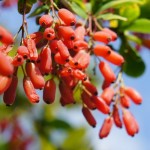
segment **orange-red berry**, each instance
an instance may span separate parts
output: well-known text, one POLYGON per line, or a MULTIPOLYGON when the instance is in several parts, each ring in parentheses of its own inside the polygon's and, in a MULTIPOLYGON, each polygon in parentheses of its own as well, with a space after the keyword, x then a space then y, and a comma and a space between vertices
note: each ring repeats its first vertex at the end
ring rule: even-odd
POLYGON ((75 15, 73 13, 66 9, 62 8, 63 9, 59 9, 58 14, 58 15, 61 19, 67 26, 71 26, 75 25, 76 21, 75 15))

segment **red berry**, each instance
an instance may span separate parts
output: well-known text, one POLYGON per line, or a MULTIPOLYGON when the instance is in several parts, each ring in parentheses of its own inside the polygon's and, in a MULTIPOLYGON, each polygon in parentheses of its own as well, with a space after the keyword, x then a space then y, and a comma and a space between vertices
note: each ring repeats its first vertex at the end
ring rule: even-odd
POLYGON ((56 85, 53 79, 49 79, 51 80, 46 81, 43 92, 43 100, 48 104, 49 104, 53 103, 55 99, 56 89, 56 85))
POLYGON ((103 113, 105 114, 109 114, 110 112, 110 108, 109 107, 101 97, 96 96, 92 96, 92 99, 95 104, 97 109, 103 113))
POLYGON ((49 74, 52 70, 52 62, 51 53, 51 49, 49 47, 45 47, 41 50, 40 55, 40 71, 44 74, 49 74))
POLYGON ((113 71, 110 67, 109 64, 103 61, 100 61, 99 68, 105 80, 109 82, 114 82, 116 79, 116 77, 113 71))
POLYGON ((31 62, 27 63, 26 64, 26 72, 28 76, 29 76, 32 83, 34 87, 34 88, 38 89, 42 89, 44 87, 45 83, 44 77, 42 75, 39 69, 36 64, 35 64, 31 62))
POLYGON ((127 88, 124 88, 124 93, 131 98, 132 101, 136 104, 141 104, 142 102, 142 98, 140 94, 133 88, 129 87, 125 87, 127 88))
POLYGON ((55 37, 55 32, 53 28, 46 28, 43 34, 44 38, 48 40, 53 40, 55 37))
POLYGON ((1 26, 0 27, 0 42, 1 42, 7 45, 13 44, 14 40, 13 39, 13 35, 12 37, 11 33, 9 33, 6 29, 1 26))
POLYGON ((24 77, 23 81, 23 85, 25 93, 28 99, 31 103, 38 103, 39 101, 39 96, 37 94, 31 81, 28 77, 24 77))
POLYGON ((115 41, 117 38, 117 34, 113 31, 108 28, 103 28, 103 30, 101 30, 111 35, 112 41, 115 41))
POLYGON ((58 36, 61 40, 65 41, 63 40, 74 40, 75 38, 75 32, 71 27, 65 26, 59 26, 58 29, 58 36))
POLYGON ((0 74, 5 76, 9 76, 13 74, 14 70, 14 68, 12 64, 11 65, 11 61, 8 56, 1 52, 0 53, 0 74))
POLYGON ((102 31, 97 31, 99 32, 95 32, 93 36, 93 39, 97 41, 104 42, 102 43, 108 44, 112 39, 110 34, 106 32, 102 31))
POLYGON ((94 117, 88 108, 83 106, 82 108, 82 112, 85 118, 89 124, 90 125, 93 127, 96 127, 96 121, 94 117))
POLYGON ((3 99, 4 103, 7 105, 12 105, 14 102, 16 97, 16 93, 18 82, 18 77, 17 76, 13 76, 12 79, 11 83, 8 89, 4 92, 3 99))
POLYGON ((109 134, 113 125, 113 118, 111 117, 109 117, 105 119, 99 133, 99 136, 101 139, 107 137, 109 134))
POLYGON ((108 105, 110 105, 113 99, 115 93, 113 88, 109 87, 107 88, 105 88, 101 95, 101 96, 108 105))
POLYGON ((49 15, 43 15, 39 20, 39 24, 44 27, 50 27, 51 26, 53 22, 53 18, 49 15))
POLYGON ((9 77, 0 75, 0 95, 6 91, 9 87, 12 81, 12 77, 9 77))
POLYGON ((118 108, 115 104, 113 107, 113 116, 114 122, 117 127, 122 128, 122 123, 119 112, 118 108))
POLYGON ((111 50, 109 46, 103 45, 96 45, 93 50, 94 54, 97 56, 105 57, 110 54, 111 50))
POLYGON ((61 19, 66 25, 71 26, 75 25, 76 21, 75 15, 70 12, 69 10, 62 8, 63 9, 59 9, 58 14, 58 15, 61 19))

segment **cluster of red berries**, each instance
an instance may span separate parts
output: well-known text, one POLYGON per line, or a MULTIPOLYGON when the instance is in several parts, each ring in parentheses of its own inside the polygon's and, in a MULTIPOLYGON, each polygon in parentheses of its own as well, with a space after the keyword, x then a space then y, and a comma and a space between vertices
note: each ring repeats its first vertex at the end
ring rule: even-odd
POLYGON ((59 9, 55 17, 53 17, 49 14, 43 15, 39 20, 39 24, 45 30, 42 32, 36 32, 31 34, 27 34, 25 38, 23 38, 21 44, 18 48, 15 57, 10 57, 8 52, 12 49, 10 45, 14 42, 11 34, 2 27, 0 27, 0 41, 2 44, 0 48, 0 94, 4 93, 3 96, 4 103, 7 105, 11 105, 14 103, 18 81, 17 73, 18 67, 22 68, 24 74, 23 85, 24 90, 27 97, 31 103, 39 103, 39 98, 35 89, 43 89, 43 100, 48 104, 53 103, 55 99, 56 87, 55 81, 53 77, 56 76, 59 78, 59 90, 61 95, 60 100, 61 105, 64 106, 70 104, 75 103, 74 95, 74 91, 79 88, 82 92, 81 96, 82 106, 82 112, 88 123, 95 128, 97 122, 91 112, 91 111, 96 109, 103 113, 108 115, 103 124, 99 134, 100 139, 106 137, 109 133, 114 122, 117 127, 122 127, 122 120, 120 119, 119 108, 123 111, 122 119, 128 134, 132 136, 138 132, 139 128, 137 123, 133 116, 127 109, 130 105, 130 99, 137 104, 141 104, 142 99, 138 92, 131 88, 125 87, 122 80, 121 73, 116 77, 108 62, 120 67, 124 64, 124 59, 121 55, 114 51, 106 44, 117 39, 117 34, 108 28, 105 28, 100 31, 93 31, 91 34, 84 25, 77 23, 75 15, 66 9, 59 9), (93 53, 97 57, 102 57, 105 61, 100 60, 99 69, 104 78, 103 91, 99 96, 95 86, 91 83, 90 79, 86 73, 86 70, 90 62, 90 57, 93 53), (48 80, 46 82, 44 76, 50 74, 53 76, 48 80), (102 42, 103 44, 94 45, 94 42, 102 42), (91 42, 93 43, 91 47, 91 42))

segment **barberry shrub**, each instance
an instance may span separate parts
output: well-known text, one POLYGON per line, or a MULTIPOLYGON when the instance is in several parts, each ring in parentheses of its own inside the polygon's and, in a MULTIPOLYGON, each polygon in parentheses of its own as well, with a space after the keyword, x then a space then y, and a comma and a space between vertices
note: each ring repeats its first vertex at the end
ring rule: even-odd
MULTIPOLYGON (((22 83, 25 94, 30 103, 35 104, 42 100, 47 104, 55 103, 56 99, 56 91, 58 86, 60 96, 58 100, 62 106, 70 105, 78 103, 82 104, 81 111, 87 122, 91 127, 96 127, 97 123, 92 111, 97 110, 106 117, 99 132, 99 138, 104 138, 108 136, 114 123, 119 128, 125 127, 128 135, 133 136, 139 132, 139 126, 132 114, 128 109, 131 105, 131 100, 134 104, 138 105, 142 103, 142 98, 139 92, 135 89, 125 85, 122 74, 125 73, 131 76, 136 77, 140 76, 144 72, 145 66, 143 61, 139 54, 135 50, 133 46, 129 42, 130 39, 139 44, 139 37, 135 37, 136 33, 130 35, 129 31, 138 31, 142 32, 149 31, 149 29, 141 30, 131 25, 134 20, 124 23, 124 21, 128 19, 122 7, 128 3, 128 1, 122 1, 122 3, 113 1, 109 2, 101 1, 99 7, 96 6, 96 1, 89 2, 80 0, 79 4, 74 1, 49 1, 43 0, 37 1, 37 8, 33 12, 28 15, 33 5, 36 1, 20 0, 18 2, 18 11, 22 16, 22 24, 16 35, 14 36, 4 27, 0 25, 0 94, 3 94, 3 101, 8 106, 15 104, 18 83, 22 83), (28 33, 28 18, 25 16, 32 17, 36 17, 37 25, 39 26, 39 30, 32 33, 28 33), (92 78, 100 73, 102 76, 102 81, 101 92, 99 92, 98 87, 92 82, 92 78), (113 46, 118 38, 122 39, 122 43, 118 51, 113 46), (18 81, 19 75, 18 71, 19 67, 22 71, 23 77, 18 81), (93 70, 89 66, 91 61, 95 60, 95 65, 93 70), (111 20, 116 19, 119 25, 114 27, 111 20), (22 32, 19 46, 16 40, 21 31, 22 32), (91 6, 91 8, 86 13, 84 4, 91 6), (80 100, 76 100, 76 95, 77 91, 80 91, 80 100), (38 88, 42 93, 42 98, 41 100, 37 92, 38 88), (88 74, 87 69, 91 69, 93 76, 88 74), (13 49, 17 44, 17 51, 12 53, 13 49), (108 20, 109 26, 105 26, 105 21, 108 20), (137 71, 135 68, 138 66, 137 71), (98 72, 95 68, 98 68, 98 72)), ((136 3, 137 8, 139 3, 131 0, 131 4, 136 3)), ((150 23, 149 19, 146 24, 150 23)))

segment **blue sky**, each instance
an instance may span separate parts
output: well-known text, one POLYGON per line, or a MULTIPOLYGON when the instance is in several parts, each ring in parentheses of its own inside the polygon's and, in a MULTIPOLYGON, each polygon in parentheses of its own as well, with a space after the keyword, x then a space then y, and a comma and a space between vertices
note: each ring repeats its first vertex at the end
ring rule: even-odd
MULTIPOLYGON (((89 131, 89 136, 92 136, 92 142, 94 143, 95 149, 96 150, 149 150, 150 144, 150 91, 150 50, 146 49, 143 49, 140 53, 144 60, 146 65, 146 70, 144 74, 140 77, 138 78, 132 78, 125 75, 124 75, 125 85, 133 87, 139 91, 143 98, 143 104, 139 106, 132 105, 130 110, 134 115, 138 122, 140 126, 140 132, 133 138, 128 136, 125 131, 124 129, 118 129, 114 126, 108 138, 101 140, 98 139, 98 134, 99 130, 104 118, 100 113, 96 112, 95 113, 96 116, 99 121, 97 128, 94 129, 87 126, 87 127, 89 131)), ((14 35, 17 31, 21 24, 21 15, 17 14, 16 9, 14 8, 9 8, 9 10, 5 11, 2 9, 0 9, 0 24, 5 25, 6 27, 14 32, 14 35)), ((85 124, 85 121, 81 115, 80 111, 78 116, 78 112, 73 110, 72 112, 73 114, 74 112, 76 117, 72 120, 71 120, 72 116, 72 114, 71 113, 71 117, 69 112, 68 116, 69 119, 76 124, 80 123, 81 124, 85 124)), ((33 32, 37 30, 37 27, 33 23, 31 18, 29 21, 29 33, 33 32)), ((62 111, 62 114, 66 112, 65 108, 59 110, 62 111)))

